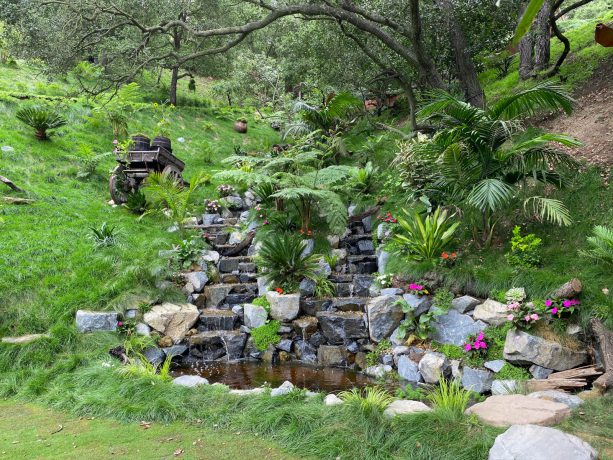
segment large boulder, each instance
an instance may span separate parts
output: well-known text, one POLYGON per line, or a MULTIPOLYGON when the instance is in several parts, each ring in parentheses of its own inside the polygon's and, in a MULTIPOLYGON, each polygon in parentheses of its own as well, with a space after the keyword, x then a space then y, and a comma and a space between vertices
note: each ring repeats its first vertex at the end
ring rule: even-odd
POLYGON ((205 361, 212 361, 224 357, 228 360, 233 360, 241 358, 247 341, 247 334, 236 331, 207 331, 189 336, 190 354, 205 361))
POLYGON ((422 402, 413 400, 394 400, 384 411, 384 415, 390 417, 395 417, 395 416, 411 414, 421 412, 427 412, 433 410, 422 402))
POLYGON ((266 297, 270 304, 270 314, 272 318, 284 322, 289 322, 293 320, 298 316, 300 308, 300 294, 280 294, 274 291, 267 291, 266 297))
POLYGON ((397 370, 399 375, 402 379, 407 380, 413 382, 422 382, 423 380, 422 376, 419 370, 418 364, 405 355, 399 355, 397 362, 397 370))
POLYGON ((369 333, 371 340, 378 342, 389 337, 392 333, 400 324, 404 317, 404 313, 401 306, 397 304, 399 297, 391 295, 384 295, 371 299, 366 307, 368 318, 369 333))
POLYGON ((558 343, 534 336, 522 331, 514 330, 509 330, 507 334, 504 349, 504 358, 508 361, 514 364, 525 365, 535 364, 545 368, 560 371, 574 368, 584 363, 587 359, 587 351, 581 351, 573 350, 558 343))
POLYGON ((472 311, 480 303, 479 299, 466 295, 464 295, 453 299, 451 307, 461 313, 466 313, 472 311))
POLYGON ((117 312, 102 312, 82 310, 78 310, 76 314, 76 326, 78 331, 83 333, 90 332, 111 331, 115 331, 117 326, 117 312))
POLYGON ((244 323, 246 327, 252 328, 256 328, 261 326, 265 324, 268 317, 268 313, 265 308, 257 305, 249 304, 243 304, 244 323))
POLYGON ((347 312, 340 311, 336 312, 322 311, 324 312, 318 312, 316 316, 319 322, 324 337, 332 344, 341 344, 345 343, 350 339, 368 338, 368 334, 365 319, 365 314, 358 312, 347 311, 347 312))
POLYGON ((193 292, 200 293, 203 291, 205 286, 209 279, 205 272, 201 271, 194 272, 189 272, 184 275, 186 282, 192 286, 193 292))
POLYGON ((414 316, 418 316, 428 311, 432 305, 430 296, 419 296, 412 294, 407 293, 402 296, 403 298, 411 309, 414 316))
POLYGON ((341 367, 347 365, 347 353, 345 347, 339 346, 331 346, 323 345, 318 348, 317 354, 318 360, 319 365, 326 366, 334 366, 341 367))
POLYGON ((210 384, 207 379, 196 375, 183 375, 173 379, 172 383, 176 385, 192 388, 197 386, 210 384))
POLYGON ((465 366, 463 369, 461 382, 463 387, 477 393, 483 393, 490 391, 493 379, 493 374, 490 370, 476 369, 465 366))
POLYGON ((461 346, 469 335, 474 335, 483 330, 488 326, 484 322, 473 320, 470 316, 462 314, 451 308, 447 313, 436 317, 433 326, 434 330, 431 334, 432 339, 440 343, 461 346))
POLYGON ((206 309, 201 312, 198 330, 201 331, 228 330, 233 330, 239 316, 230 310, 206 309))
POLYGON ((492 325, 501 325, 508 321, 507 317, 509 313, 506 305, 500 302, 488 298, 484 303, 476 306, 473 312, 473 320, 479 320, 492 325))
POLYGON ((494 444, 490 450, 488 460, 594 460, 598 459, 598 453, 588 444, 577 437, 552 428, 529 424, 527 425, 514 425, 497 437, 494 444))
POLYGON ((450 364, 448 359, 444 354, 436 352, 427 352, 420 361, 418 367, 420 373, 426 383, 438 383, 440 378, 448 375, 450 370, 450 364))
POLYGON ((311 316, 303 316, 291 322, 296 333, 304 340, 308 339, 309 337, 317 331, 318 327, 318 318, 311 316))
POLYGON ((559 403, 518 394, 510 394, 508 395, 499 395, 491 396, 483 402, 474 405, 467 409, 467 414, 475 414, 483 422, 490 425, 502 427, 520 424, 553 425, 559 423, 570 415, 570 408, 564 404, 559 403))
POLYGON ((191 328, 196 322, 199 316, 198 308, 194 305, 188 304, 180 304, 164 303, 162 304, 153 306, 151 310, 144 314, 144 321, 155 330, 165 336, 169 336, 176 343, 180 342, 191 328))
POLYGON ((385 273, 385 269, 390 257, 390 253, 386 251, 379 249, 377 251, 377 271, 380 273, 385 273))

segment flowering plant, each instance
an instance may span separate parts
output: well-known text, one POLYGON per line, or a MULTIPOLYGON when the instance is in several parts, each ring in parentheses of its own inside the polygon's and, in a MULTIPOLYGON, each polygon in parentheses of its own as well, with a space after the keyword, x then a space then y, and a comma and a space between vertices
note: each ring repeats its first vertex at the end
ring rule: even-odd
POLYGON ((221 209, 221 205, 218 200, 211 200, 206 203, 206 211, 211 214, 218 214, 221 209))
POLYGON ((533 302, 521 303, 523 302, 514 301, 507 304, 508 313, 507 320, 513 323, 515 327, 523 329, 530 329, 541 317, 543 312, 543 308, 533 302))
POLYGON ((281 295, 285 292, 284 291, 281 287, 278 287, 273 290, 278 293, 280 295, 281 295))
POLYGON ((136 326, 135 322, 131 321, 118 321, 117 324, 117 331, 128 336, 133 334, 136 330, 136 326))
POLYGON ((234 188, 231 185, 223 184, 217 187, 218 194, 222 197, 226 197, 230 195, 234 192, 234 188))
POLYGON ((569 315, 573 313, 576 306, 580 305, 580 301, 576 299, 547 299, 544 303, 545 307, 548 308, 552 316, 556 316, 560 318, 565 314, 569 315))
POLYGON ((390 223, 396 223, 398 222, 396 218, 395 219, 389 211, 385 216, 379 215, 376 217, 383 222, 390 223))
POLYGON ((394 275, 392 274, 378 274, 375 278, 375 283, 382 288, 387 288, 392 286, 393 282, 394 275))
POLYGON ((426 295, 430 294, 429 290, 427 288, 424 284, 412 282, 408 284, 408 289, 412 294, 417 295, 426 295))
POLYGON ((441 265, 448 266, 453 266, 457 260, 458 256, 456 252, 451 252, 451 253, 444 251, 443 250, 440 257, 440 261, 441 265))
POLYGON ((474 354, 485 355, 488 347, 485 336, 483 330, 476 335, 470 335, 467 339, 464 345, 464 350, 468 353, 474 354))

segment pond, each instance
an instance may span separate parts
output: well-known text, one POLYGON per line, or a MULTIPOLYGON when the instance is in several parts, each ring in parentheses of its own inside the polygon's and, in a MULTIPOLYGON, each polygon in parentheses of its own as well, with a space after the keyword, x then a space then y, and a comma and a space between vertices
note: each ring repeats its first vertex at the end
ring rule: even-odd
POLYGON ((287 380, 297 387, 313 391, 334 392, 359 388, 375 384, 375 379, 348 369, 311 366, 299 363, 290 363, 272 364, 250 361, 239 361, 237 362, 215 362, 203 363, 201 367, 180 368, 172 373, 176 376, 183 375, 198 375, 207 379, 211 383, 222 383, 233 389, 246 389, 258 387, 268 383, 272 388, 277 387, 287 380))

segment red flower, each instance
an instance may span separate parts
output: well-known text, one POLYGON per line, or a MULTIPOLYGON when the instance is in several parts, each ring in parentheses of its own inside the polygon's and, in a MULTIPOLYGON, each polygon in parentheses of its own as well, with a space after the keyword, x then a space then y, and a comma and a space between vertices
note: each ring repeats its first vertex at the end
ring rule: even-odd
POLYGON ((457 253, 455 252, 454 252, 451 254, 451 258, 454 259, 458 258, 457 257, 457 253))
POLYGON ((442 259, 447 260, 449 258, 449 254, 445 252, 444 251, 441 255, 442 259))
POLYGON ((123 322, 119 321, 117 324, 118 327, 122 327, 123 326, 123 322))
POLYGON ((281 295, 284 292, 282 288, 278 287, 274 289, 276 290, 275 291, 279 294, 281 295))

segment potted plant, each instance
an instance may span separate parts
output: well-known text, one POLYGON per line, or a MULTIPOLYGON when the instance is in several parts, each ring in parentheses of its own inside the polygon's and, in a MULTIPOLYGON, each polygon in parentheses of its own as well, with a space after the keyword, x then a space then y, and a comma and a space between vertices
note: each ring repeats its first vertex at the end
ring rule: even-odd
POLYGON ((239 133, 247 133, 248 127, 248 122, 246 118, 242 117, 238 119, 237 119, 234 125, 234 130, 239 133))

